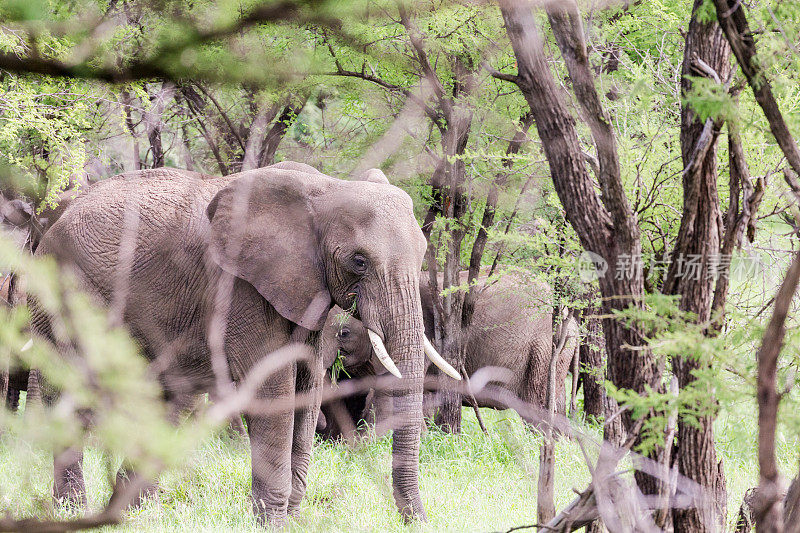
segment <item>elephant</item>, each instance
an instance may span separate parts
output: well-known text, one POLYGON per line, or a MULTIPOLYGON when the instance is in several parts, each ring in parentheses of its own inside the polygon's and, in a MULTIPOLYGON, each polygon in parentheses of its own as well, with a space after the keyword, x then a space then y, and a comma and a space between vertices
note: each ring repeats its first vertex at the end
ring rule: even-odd
MULTIPOLYGON (((6 408, 12 411, 16 411, 19 403, 20 391, 27 389, 28 379, 28 371, 15 369, 7 371, 4 369, 0 378, 1 385, 0 390, 5 390, 5 402, 6 408)), ((14 299, 12 293, 12 277, 10 273, 6 274, 0 273, 0 306, 11 306, 14 299)))
MULTIPOLYGON (((58 202, 54 205, 45 205, 37 215, 33 205, 20 199, 7 200, 0 192, 0 229, 21 247, 35 253, 42 236, 61 215, 76 195, 80 194, 78 189, 69 189, 59 194, 58 202)), ((0 372, 0 380, 4 385, 0 390, 5 389, 5 407, 15 413, 19 406, 21 392, 27 391, 26 405, 39 400, 38 376, 26 368, 12 368, 0 372)), ((12 306, 25 301, 24 291, 20 287, 20 279, 9 272, 0 274, 0 305, 12 306)))
MULTIPOLYGON (((470 375, 485 367, 500 367, 509 370, 504 387, 524 401, 546 408, 551 356, 554 345, 552 322, 552 291, 544 282, 530 282, 518 274, 510 273, 493 282, 480 278, 471 326, 466 335, 465 372, 470 375)), ((343 367, 347 374, 342 379, 363 377, 373 373, 374 358, 363 324, 334 307, 322 333, 323 358, 326 366, 331 366, 336 356, 344 356, 343 367)), ((346 437, 370 411, 370 400, 376 400, 375 410, 381 411, 387 408, 379 403, 381 398, 379 394, 364 394, 351 398, 347 398, 339 405, 323 405, 316 431, 324 438, 346 437)), ((566 401, 564 382, 579 345, 577 321, 571 317, 563 323, 563 347, 557 356, 555 370, 556 388, 555 407, 557 413, 564 413, 566 401)), ((427 273, 423 272, 420 287, 426 335, 432 339, 435 301, 426 283, 427 273)), ((435 407, 434 395, 426 395, 425 412, 430 417, 435 407)), ((479 407, 504 408, 490 401, 478 402, 479 407)), ((460 272, 460 282, 464 287, 467 282, 467 272, 460 272)))
MULTIPOLYGON (((363 322, 382 365, 397 378, 395 405, 403 420, 393 434, 392 469, 394 499, 405 520, 426 519, 418 484, 424 362, 422 305, 417 281, 427 243, 414 216, 411 198, 375 168, 354 181, 332 178, 303 163, 285 162, 220 178, 169 168, 135 171, 97 182, 72 202, 43 238, 36 255, 50 255, 75 274, 88 292, 107 305, 112 301, 121 276, 130 289, 124 297, 124 322, 149 361, 172 349, 168 363, 159 366, 158 377, 166 398, 177 408, 192 404, 196 395, 215 390, 216 379, 212 341, 222 348, 229 379, 239 383, 259 361, 294 341, 314 345, 333 304, 349 309, 363 322), (137 232, 127 230, 131 212, 137 213, 137 232), (120 263, 124 243, 128 243, 127 266, 120 263)), ((269 415, 245 411, 252 461, 252 510, 260 522, 279 526, 298 506, 304 494, 321 392, 322 358, 316 354, 304 362, 285 364, 260 386, 255 399, 264 402, 291 399, 303 393, 316 399, 311 406, 269 415)), ((86 502, 79 451, 59 455, 69 460, 55 461, 55 497, 86 502)), ((35 335, 54 341, 47 314, 32 305, 32 329, 35 335)))

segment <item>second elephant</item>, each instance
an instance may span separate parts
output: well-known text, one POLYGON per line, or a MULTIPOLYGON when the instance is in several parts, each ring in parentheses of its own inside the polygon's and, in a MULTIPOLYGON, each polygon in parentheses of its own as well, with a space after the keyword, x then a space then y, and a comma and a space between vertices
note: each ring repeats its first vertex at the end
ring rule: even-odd
MULTIPOLYGON (((508 370, 504 387, 524 401, 546 408, 550 365, 553 347, 553 320, 552 291, 546 283, 530 280, 521 274, 510 273, 493 282, 481 277, 476 289, 480 291, 476 300, 472 323, 466 335, 465 371, 469 377, 484 367, 499 367, 508 370)), ((323 363, 329 368, 339 356, 343 357, 342 367, 345 375, 339 379, 358 378, 373 374, 376 361, 362 324, 339 309, 333 308, 322 334, 323 363)), ((324 437, 338 438, 365 416, 371 407, 365 394, 346 399, 341 404, 324 404, 317 429, 324 437)), ((563 385, 579 343, 577 322, 572 317, 563 324, 566 341, 556 360, 556 412, 564 413, 567 394, 563 385)), ((424 279, 420 280, 420 289, 426 335, 432 339, 435 301, 424 279)), ((427 395, 425 411, 430 415, 435 408, 434 395, 427 395)), ((467 273, 461 272, 461 286, 467 286, 467 273)), ((479 407, 499 407, 491 402, 479 402, 479 407)))

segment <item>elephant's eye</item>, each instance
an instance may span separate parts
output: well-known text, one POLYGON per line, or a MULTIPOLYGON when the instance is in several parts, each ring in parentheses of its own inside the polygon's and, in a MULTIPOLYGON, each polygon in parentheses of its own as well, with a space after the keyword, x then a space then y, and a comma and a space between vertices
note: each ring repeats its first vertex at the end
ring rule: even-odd
POLYGON ((347 329, 342 329, 339 333, 339 338, 345 339, 349 337, 350 335, 350 331, 347 329))
POLYGON ((367 260, 365 256, 361 254, 355 254, 353 257, 353 264, 355 268, 356 272, 362 273, 366 270, 367 264, 367 260))

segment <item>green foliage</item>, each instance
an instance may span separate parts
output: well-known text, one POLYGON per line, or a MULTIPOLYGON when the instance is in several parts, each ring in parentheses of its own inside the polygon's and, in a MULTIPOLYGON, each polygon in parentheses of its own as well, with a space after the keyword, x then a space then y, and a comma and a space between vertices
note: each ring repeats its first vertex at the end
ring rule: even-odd
POLYGON ((339 379, 342 374, 349 378, 351 377, 347 371, 345 366, 346 364, 346 356, 341 350, 337 350, 337 354, 332 366, 331 365, 330 371, 331 381, 333 385, 336 385, 339 379))
MULTIPOLYGON (((492 188, 498 186, 497 209, 482 262, 548 281, 554 289, 554 305, 584 308, 591 290, 576 277, 575 263, 582 250, 549 180, 549 168, 533 126, 526 144, 505 166, 506 150, 528 105, 513 86, 485 74, 482 63, 509 74, 517 70, 496 4, 441 1, 406 3, 413 30, 400 24, 398 5, 390 0, 346 2, 299 1, 293 19, 238 26, 243 17, 273 3, 253 0, 126 2, 128 12, 111 11, 116 24, 97 31, 111 4, 104 1, 0 1, 0 54, 62 62, 74 77, 58 78, 1 72, 0 86, 0 161, 4 180, 41 208, 55 206, 60 192, 87 176, 90 162, 100 166, 93 180, 132 169, 132 140, 121 103, 123 90, 131 94, 139 157, 148 167, 148 130, 143 123, 169 78, 209 91, 193 114, 179 89, 160 115, 167 164, 219 174, 218 161, 236 170, 244 155, 243 142, 259 111, 307 101, 283 138, 276 160, 298 159, 332 175, 346 176, 366 162, 377 165, 413 198, 420 221, 435 200, 430 182, 438 159, 464 166, 466 213, 456 220, 438 215, 430 232, 438 268, 443 268, 449 254, 466 268, 492 188), (465 148, 454 156, 444 144, 441 118, 427 116, 419 104, 436 104, 410 37, 418 34, 443 92, 472 119, 465 148), (88 79, 138 66, 151 69, 114 87, 88 79), (457 83, 459 67, 475 75, 468 91, 457 83)), ((68 443, 93 444, 90 460, 94 478, 111 477, 113 457, 128 456, 147 472, 167 468, 165 498, 134 517, 142 527, 198 529, 205 526, 187 509, 201 507, 210 487, 225 487, 197 512, 222 529, 254 527, 246 513, 247 455, 206 438, 189 471, 174 469, 212 429, 208 424, 189 422, 177 429, 166 423, 159 392, 130 338, 80 293, 69 277, 2 244, 0 268, 24 272, 31 292, 59 320, 58 339, 72 351, 59 358, 41 343, 25 353, 27 308, 0 309, 0 364, 40 366, 50 384, 64 390, 59 402, 70 409, 31 412, 34 424, 3 412, 2 463, 21 462, 12 482, 1 484, 0 501, 16 501, 12 511, 34 516, 50 510, 43 455, 68 443), (83 408, 96 413, 91 432, 83 430, 76 413, 83 408), (15 491, 31 496, 18 504, 15 491)), ((682 216, 680 106, 689 105, 701 119, 720 118, 739 127, 751 175, 772 176, 785 164, 759 108, 747 88, 733 98, 727 89, 703 77, 692 77, 692 90, 681 94, 680 71, 692 2, 653 0, 588 11, 584 20, 596 85, 615 132, 623 183, 639 223, 645 261, 661 260, 673 248, 682 216)), ((767 190, 756 235, 733 263, 760 259, 760 268, 733 281, 724 333, 709 338, 694 316, 679 311, 676 300, 659 294, 663 271, 647 270, 647 306, 617 314, 618 319, 641 330, 667 371, 660 388, 643 396, 609 386, 610 393, 638 418, 648 415, 642 452, 662 445, 667 420, 674 414, 690 422, 717 415, 717 436, 736 499, 754 476, 755 359, 770 298, 780 278, 786 251, 796 248, 796 238, 783 219, 785 190, 776 175, 767 190), (667 392, 671 366, 680 359, 703 362, 692 384, 675 395, 667 392)), ((513 422, 503 428, 516 442, 479 434, 467 416, 467 432, 461 440, 430 430, 423 444, 423 485, 433 529, 498 528, 497 516, 536 519, 527 481, 538 441, 513 422), (481 505, 480 521, 465 520, 477 503, 481 505), (502 506, 498 495, 509 485, 513 494, 502 506), (440 519, 445 508, 461 522, 440 519), (463 488, 479 485, 476 495, 463 488)), ((323 529, 330 514, 342 530, 372 526, 401 530, 383 479, 388 471, 388 440, 374 438, 355 451, 326 444, 319 446, 306 510, 312 517, 295 528, 323 529), (375 472, 362 465, 367 459, 380 463, 375 472)), ((792 133, 800 134, 800 2, 796 0, 744 6, 756 34, 759 56, 792 133)), ((778 372, 782 396, 778 444, 784 466, 795 462, 794 444, 800 432, 800 392, 793 386, 800 361, 800 333, 792 317, 778 372)), ((554 74, 569 96, 570 83, 544 15, 537 13, 554 74)), ((717 145, 718 186, 723 211, 730 201, 727 138, 724 130, 717 145)), ((567 477, 576 467, 576 450, 563 446, 561 474, 576 486, 587 480, 567 477)), ((595 146, 571 99, 583 152, 595 156, 595 146)), ((709 23, 715 16, 711 0, 703 1, 699 19, 709 23)), ((743 75, 735 68, 731 86, 743 86, 743 75)), ((344 364, 340 353, 334 365, 334 381, 344 364)), ((453 285, 442 294, 455 294, 466 287, 453 285)), ((493 412, 494 422, 511 419, 493 412)))
MULTIPOLYGON (((0 416, 4 449, 24 464, 38 461, 37 452, 55 453, 68 447, 92 445, 109 459, 123 457, 145 476, 158 476, 163 469, 179 466, 195 446, 217 428, 218 422, 201 419, 197 422, 190 421, 176 428, 169 420, 160 385, 147 370, 147 363, 130 337, 107 313, 98 309, 89 297, 77 289, 76 283, 68 272, 58 269, 51 259, 35 259, 20 251, 5 238, 0 237, 0 271, 15 271, 25 280, 28 299, 35 299, 38 309, 50 317, 56 347, 37 338, 30 349, 21 351, 30 336, 28 329, 29 310, 23 306, 12 308, 0 307, 0 368, 35 368, 41 373, 43 394, 55 403, 47 410, 29 402, 24 417, 1 409, 0 416)), ((8 499, 10 489, 17 507, 26 505, 25 498, 42 498, 27 483, 0 487, 0 500, 8 499)), ((107 473, 113 479, 113 469, 107 473)))

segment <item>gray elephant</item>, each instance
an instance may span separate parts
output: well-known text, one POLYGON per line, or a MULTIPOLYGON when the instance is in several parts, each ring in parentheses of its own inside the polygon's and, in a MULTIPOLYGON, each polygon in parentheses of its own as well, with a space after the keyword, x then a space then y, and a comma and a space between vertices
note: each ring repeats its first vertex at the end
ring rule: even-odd
MULTIPOLYGON (((506 369, 504 387, 525 401, 543 407, 547 407, 547 393, 554 339, 552 325, 553 314, 551 289, 546 283, 528 281, 519 274, 505 274, 498 280, 487 283, 485 278, 480 279, 472 324, 466 336, 465 371, 470 376, 482 368, 495 367, 506 369)), ((376 359, 367 338, 363 324, 334 307, 323 331, 323 358, 329 366, 338 355, 343 357, 344 379, 363 377, 374 373, 376 359)), ((339 405, 323 405, 317 430, 324 437, 335 438, 345 435, 370 411, 370 400, 378 401, 377 410, 385 410, 379 394, 371 395, 364 394, 346 399, 339 405)), ((577 321, 570 317, 562 327, 564 344, 556 359, 555 375, 556 391, 556 412, 564 413, 566 400, 564 382, 579 343, 577 321)), ((421 296, 426 335, 432 337, 434 300, 425 282, 428 277, 425 273, 420 282, 421 296)), ((435 407, 434 395, 426 395, 426 411, 430 417, 435 407)), ((479 407, 502 407, 491 402, 479 402, 479 407)), ((461 284, 466 287, 467 273, 461 272, 461 284)))
MULTIPOLYGON (((27 370, 20 370, 16 369, 10 370, 3 369, 0 372, 0 391, 5 391, 5 402, 6 408, 12 411, 16 411, 19 403, 20 391, 27 389, 28 374, 27 370)), ((11 306, 14 299, 12 296, 12 277, 10 273, 0 273, 0 306, 11 306)))
MULTIPOLYGON (((35 252, 43 234, 55 223, 73 199, 79 192, 74 188, 60 193, 58 202, 53 206, 47 205, 35 216, 36 209, 31 203, 18 199, 8 200, 0 192, 0 231, 11 238, 21 248, 35 252)), ((14 413, 19 407, 21 392, 27 391, 26 403, 30 405, 31 401, 38 401, 38 383, 37 376, 26 368, 11 367, 0 372, 0 391, 5 391, 5 407, 14 413)), ((20 288, 21 280, 9 272, 0 274, 0 305, 12 306, 25 301, 24 291, 20 288)))
MULTIPOLYGON (((72 204, 45 235, 36 253, 52 255, 75 272, 88 290, 107 303, 112 301, 121 271, 129 273, 123 318, 149 360, 175 349, 158 375, 166 396, 176 406, 191 405, 196 394, 214 390, 216 376, 212 362, 212 335, 217 334, 232 381, 241 381, 256 363, 294 340, 313 344, 333 304, 353 310, 366 327, 384 366, 399 377, 395 405, 403 419, 393 436, 392 469, 394 498, 405 519, 426 518, 418 486, 418 458, 422 418, 423 338, 424 332, 418 282, 426 242, 415 219, 411 199, 376 170, 365 173, 362 183, 334 179, 304 164, 287 162, 221 178, 172 169, 136 171, 98 182, 72 204), (126 229, 131 211, 138 213, 138 230, 133 238, 126 229), (126 268, 118 262, 124 242, 133 243, 126 268), (223 309, 216 333, 210 327, 223 309)), ((305 492, 323 370, 321 356, 303 363, 289 364, 268 376, 255 397, 264 403, 310 391, 317 405, 278 414, 245 413, 251 446, 253 511, 261 520, 280 525, 298 506, 305 492)), ((55 463, 55 495, 86 501, 79 452, 60 455, 71 459, 55 463)), ((34 309, 32 324, 35 334, 53 339, 47 317, 34 309)))

